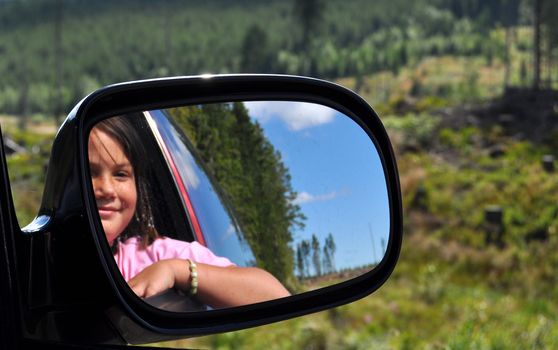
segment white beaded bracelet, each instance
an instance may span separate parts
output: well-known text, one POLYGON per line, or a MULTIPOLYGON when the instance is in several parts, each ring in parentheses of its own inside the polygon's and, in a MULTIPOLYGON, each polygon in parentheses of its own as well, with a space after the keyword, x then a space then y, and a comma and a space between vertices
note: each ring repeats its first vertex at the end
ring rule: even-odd
POLYGON ((189 259, 187 259, 188 263, 189 263, 190 277, 191 280, 190 285, 190 289, 189 293, 192 297, 193 296, 197 294, 198 286, 198 278, 197 267, 196 263, 189 259))

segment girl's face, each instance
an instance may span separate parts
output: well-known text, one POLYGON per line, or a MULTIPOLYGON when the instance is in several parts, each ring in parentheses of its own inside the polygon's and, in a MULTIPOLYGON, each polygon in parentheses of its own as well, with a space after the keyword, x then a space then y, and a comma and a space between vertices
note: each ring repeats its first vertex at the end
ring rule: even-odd
POLYGON ((108 134, 94 127, 89 138, 89 160, 93 186, 96 202, 106 237, 110 245, 124 230, 130 222, 135 212, 137 199, 134 170, 120 143, 114 139, 108 134))

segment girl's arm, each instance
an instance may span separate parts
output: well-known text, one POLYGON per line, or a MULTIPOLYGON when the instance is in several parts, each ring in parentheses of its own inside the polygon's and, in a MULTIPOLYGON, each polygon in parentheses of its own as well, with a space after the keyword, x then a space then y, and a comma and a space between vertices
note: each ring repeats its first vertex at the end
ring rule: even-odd
MULTIPOLYGON (((260 302, 289 296, 290 294, 276 278, 266 271, 255 267, 221 267, 197 263, 198 283, 198 289, 195 297, 204 304, 217 308, 237 306, 260 302)), ((190 291, 191 278, 189 261, 181 259, 169 259, 159 261, 149 266, 128 282, 130 286, 139 297, 147 297, 157 294, 167 289, 174 288, 180 289, 187 295, 190 291)))

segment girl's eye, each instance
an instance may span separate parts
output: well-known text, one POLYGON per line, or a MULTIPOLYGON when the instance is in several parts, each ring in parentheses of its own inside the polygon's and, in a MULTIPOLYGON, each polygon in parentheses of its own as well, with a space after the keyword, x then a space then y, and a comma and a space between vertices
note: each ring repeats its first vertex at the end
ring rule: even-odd
POLYGON ((125 179, 130 177, 130 174, 128 172, 124 171, 119 171, 115 173, 115 176, 120 179, 125 179))

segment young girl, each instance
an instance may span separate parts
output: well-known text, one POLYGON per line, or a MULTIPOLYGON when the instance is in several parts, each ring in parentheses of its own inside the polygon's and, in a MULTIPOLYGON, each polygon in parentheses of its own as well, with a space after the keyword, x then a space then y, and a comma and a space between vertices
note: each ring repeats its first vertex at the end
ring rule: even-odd
POLYGON ((160 236, 154 227, 152 215, 147 199, 148 185, 144 178, 145 156, 142 151, 142 142, 131 124, 123 117, 114 117, 101 122, 92 129, 89 139, 89 159, 93 186, 98 209, 107 240, 111 246, 118 266, 128 284, 139 297, 147 297, 155 295, 171 288, 177 289, 214 308, 235 306, 259 302, 288 296, 290 294, 277 279, 262 269, 250 267, 237 267, 226 258, 216 256, 207 248, 196 242, 190 243, 160 236))

